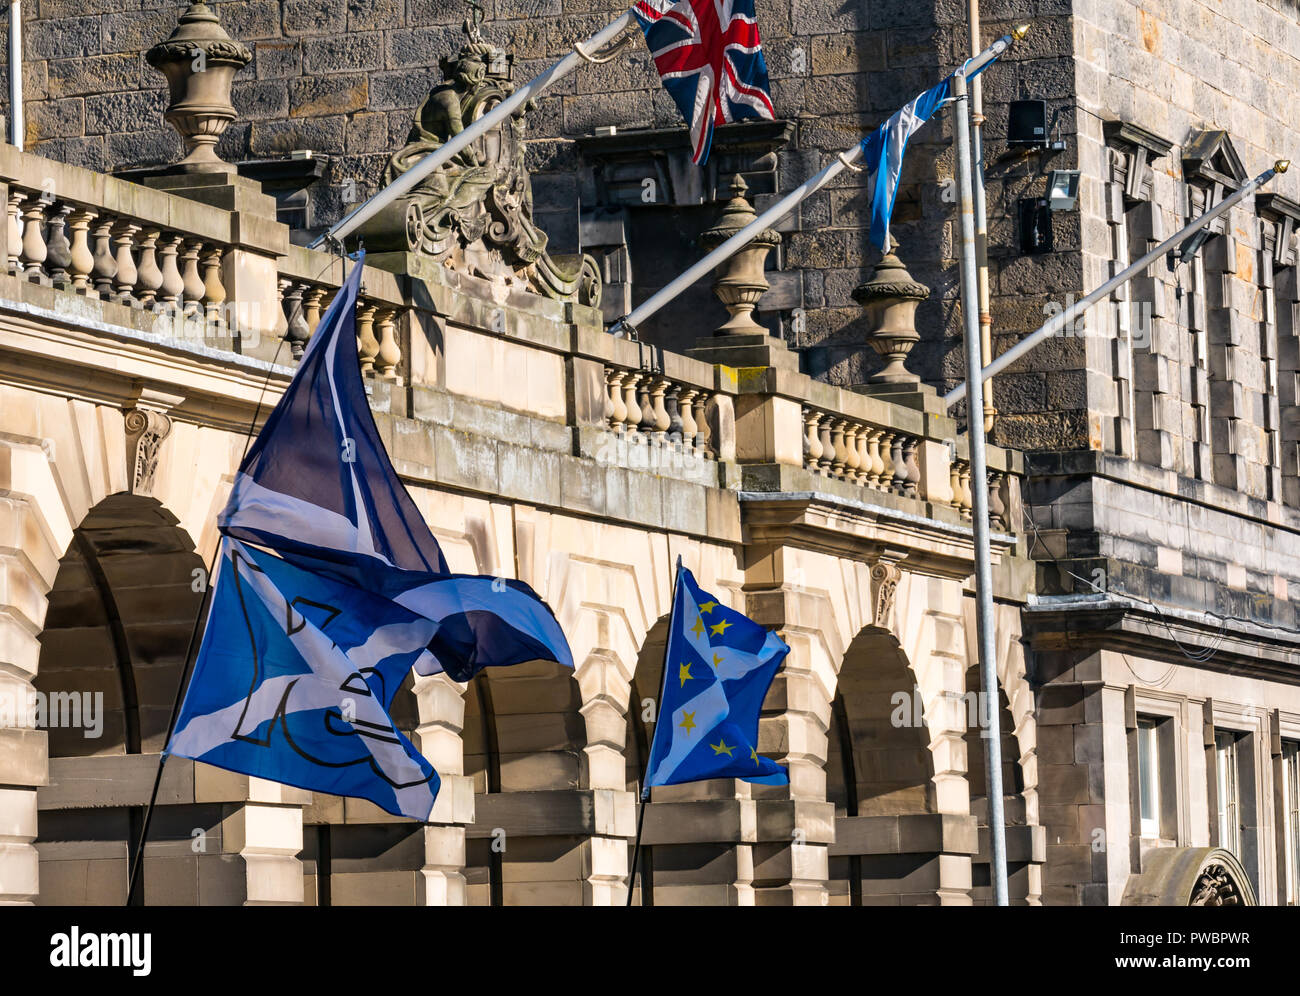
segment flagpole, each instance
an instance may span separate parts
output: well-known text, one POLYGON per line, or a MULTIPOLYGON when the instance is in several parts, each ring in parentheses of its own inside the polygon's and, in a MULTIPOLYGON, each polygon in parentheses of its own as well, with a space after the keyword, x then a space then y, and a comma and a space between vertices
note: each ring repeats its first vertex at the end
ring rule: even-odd
MULTIPOLYGON (((219 539, 213 558, 206 566, 206 586, 188 643, 182 672, 174 698, 149 800, 134 855, 130 857, 127 898, 125 905, 130 906, 136 892, 142 869, 144 851, 167 757, 167 750, 174 730, 196 652, 195 643, 206 620, 215 586, 215 573, 221 557, 223 540, 219 539)), ((281 336, 259 395, 258 402, 249 425, 240 462, 246 457, 260 415, 265 394, 287 336, 281 336)), ((347 276, 346 257, 343 257, 344 283, 347 276)))
MULTIPOLYGON (((1270 168, 1221 201, 1212 209, 1193 221, 1138 260, 1058 315, 1054 317, 981 369, 978 378, 982 383, 1001 371, 1049 337, 1058 334, 1089 308, 1144 271, 1155 262, 1209 224, 1277 175, 1287 172, 1291 160, 1279 160, 1270 168)), ((950 407, 968 395, 969 374, 967 379, 943 397, 944 406, 950 407)))
POLYGON ((317 249, 331 241, 341 241, 400 197, 408 193, 450 159, 480 137, 503 122, 527 102, 573 72, 584 63, 606 62, 618 49, 600 56, 596 54, 613 42, 635 22, 630 9, 583 43, 576 43, 570 53, 542 73, 525 84, 477 120, 419 161, 389 185, 365 201, 310 244, 308 248, 317 249))
MULTIPOLYGON (((760 232, 784 218, 802 201, 825 186, 846 169, 856 169, 856 163, 863 155, 862 142, 840 153, 824 168, 760 214, 751 222, 638 306, 628 315, 616 321, 609 330, 612 335, 636 337, 636 327, 718 265, 742 249, 760 232)), ((967 62, 963 70, 969 74, 976 73, 998 57, 1023 35, 1027 28, 1017 28, 1015 32, 1004 36, 967 62)))
MULTIPOLYGON (((652 790, 648 784, 650 759, 654 741, 653 737, 648 740, 646 765, 641 784, 642 788, 637 821, 637 830, 630 873, 626 905, 631 907, 633 887, 635 882, 641 844, 645 810, 652 790)), ((671 607, 665 650, 660 698, 656 704, 655 716, 656 728, 660 719, 660 710, 666 697, 666 689, 669 667, 668 649, 675 631, 677 600, 677 594, 682 568, 682 560, 679 554, 676 563, 670 603, 671 607)))
MULTIPOLYGON (((990 283, 987 249, 988 241, 983 132, 984 122, 981 75, 969 80, 971 110, 975 227, 981 355, 983 364, 987 364, 992 357, 990 283)), ((969 34, 969 49, 972 55, 977 54, 981 32, 979 0, 969 0, 968 14, 969 34)), ((993 386, 991 381, 984 383, 985 433, 992 431, 996 414, 993 402, 993 386)))
MULTIPOLYGON (((970 392, 967 419, 970 457, 978 657, 984 706, 986 774, 991 876, 995 905, 1008 906, 1008 892, 996 652, 988 488, 983 391, 970 392)), ((956 114, 956 157, 961 201, 960 214, 961 244, 961 297, 967 370, 978 371, 982 366, 977 291, 974 201, 972 175, 969 108, 965 68, 954 73, 952 91, 956 114)))
POLYGON ((207 566, 205 590, 188 643, 182 672, 174 698, 149 800, 135 851, 129 869, 128 891, 125 905, 130 906, 137 890, 143 861, 143 852, 147 839, 167 757, 167 749, 173 733, 195 655, 195 643, 209 613, 214 585, 214 569, 220 560, 223 543, 219 541, 213 559, 207 566))

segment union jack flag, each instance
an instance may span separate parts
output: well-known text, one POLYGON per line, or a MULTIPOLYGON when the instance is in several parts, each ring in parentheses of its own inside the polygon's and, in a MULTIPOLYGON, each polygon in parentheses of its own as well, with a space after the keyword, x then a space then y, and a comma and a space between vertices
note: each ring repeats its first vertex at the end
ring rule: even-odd
POLYGON ((701 165, 708 157, 715 125, 748 118, 774 118, 767 73, 754 12, 754 0, 637 0, 633 8, 667 92, 673 97, 690 129, 693 162, 701 165))

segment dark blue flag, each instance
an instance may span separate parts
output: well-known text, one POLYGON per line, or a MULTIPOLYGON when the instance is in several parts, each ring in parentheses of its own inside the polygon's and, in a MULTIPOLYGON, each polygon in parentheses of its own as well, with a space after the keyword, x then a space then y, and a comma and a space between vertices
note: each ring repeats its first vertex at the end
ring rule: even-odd
POLYGON ((322 320, 290 385, 240 467, 229 503, 218 520, 224 540, 207 626, 168 752, 299 787, 365 798, 396 814, 427 819, 438 789, 437 774, 392 723, 388 710, 397 688, 410 670, 466 681, 483 668, 547 659, 572 668, 572 655, 557 619, 526 583, 511 580, 450 573, 442 552, 388 458, 370 410, 357 358, 355 311, 362 267, 359 261, 322 320))

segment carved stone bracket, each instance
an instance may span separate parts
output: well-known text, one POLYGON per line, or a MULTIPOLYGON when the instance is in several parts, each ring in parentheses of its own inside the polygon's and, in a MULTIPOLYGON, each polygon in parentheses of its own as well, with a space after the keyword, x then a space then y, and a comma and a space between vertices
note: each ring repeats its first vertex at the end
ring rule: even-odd
POLYGON ((152 497, 155 477, 161 446, 172 429, 172 420, 166 412, 182 401, 182 397, 147 389, 141 391, 134 406, 124 409, 124 423, 126 446, 126 470, 130 494, 152 497))
POLYGON ((871 618, 869 624, 887 631, 892 631, 894 626, 894 612, 897 590, 902 574, 898 564, 904 554, 900 551, 888 551, 872 562, 869 570, 871 602, 871 618))

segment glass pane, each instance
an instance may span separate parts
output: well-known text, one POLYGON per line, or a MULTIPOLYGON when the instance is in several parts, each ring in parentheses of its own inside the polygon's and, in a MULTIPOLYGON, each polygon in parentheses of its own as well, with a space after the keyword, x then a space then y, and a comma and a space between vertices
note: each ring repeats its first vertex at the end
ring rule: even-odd
POLYGON ((1155 723, 1151 721, 1140 721, 1138 731, 1138 757, 1141 836, 1149 838, 1159 837, 1159 807, 1157 773, 1158 766, 1155 723))

